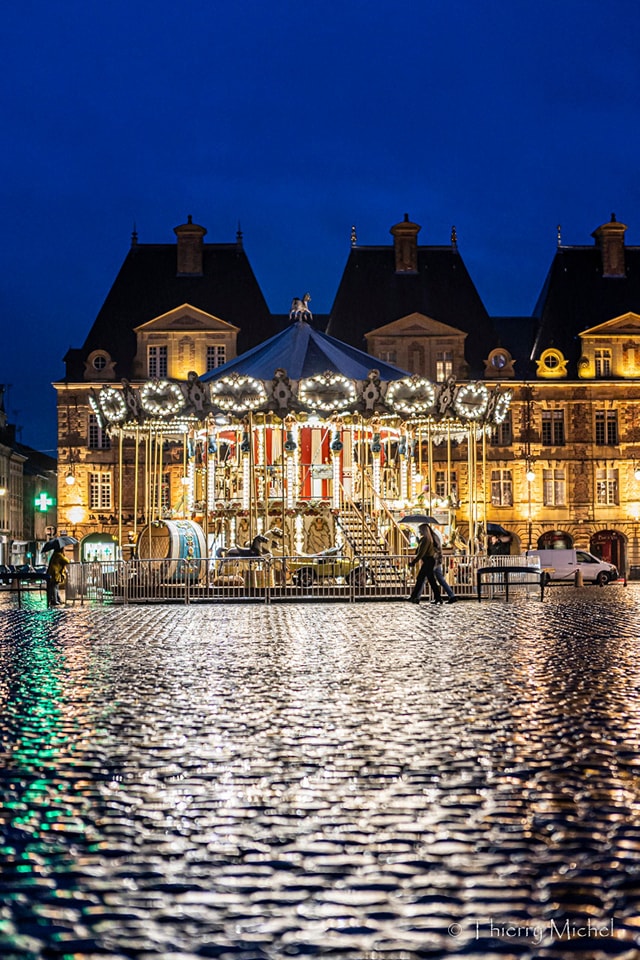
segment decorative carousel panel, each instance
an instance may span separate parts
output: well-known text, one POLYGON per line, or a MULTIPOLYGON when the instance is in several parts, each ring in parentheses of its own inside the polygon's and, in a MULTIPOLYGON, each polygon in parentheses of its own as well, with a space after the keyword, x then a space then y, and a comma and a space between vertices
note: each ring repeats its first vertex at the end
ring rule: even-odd
POLYGON ((489 392, 487 388, 484 384, 474 382, 461 385, 457 390, 454 402, 454 407, 455 411, 462 419, 471 420, 479 420, 486 414, 489 403, 489 392))
POLYGON ((182 391, 178 384, 163 380, 156 380, 145 383, 141 388, 140 396, 143 409, 155 417, 175 416, 183 409, 185 401, 182 391))
POLYGON ((89 395, 89 404, 94 414, 96 415, 100 428, 103 429, 107 426, 107 419, 101 407, 98 395, 95 392, 93 388, 90 388, 89 395))
POLYGON ((210 385, 211 393, 211 403, 227 413, 244 414, 263 407, 268 401, 267 393, 263 382, 249 376, 234 374, 214 382, 210 385))
POLYGON ((121 422, 127 420, 127 409, 126 404, 121 392, 112 387, 103 387, 100 392, 98 398, 98 402, 104 418, 109 423, 121 422))
POLYGON ((386 396, 387 405, 394 410, 407 416, 418 416, 426 414, 433 410, 436 396, 436 390, 433 384, 425 378, 415 376, 396 381, 392 381, 389 385, 386 396))
POLYGON ((355 409, 358 402, 358 396, 355 382, 338 373, 327 372, 300 380, 298 390, 298 401, 309 410, 325 413, 342 413, 355 409))
POLYGON ((503 423, 508 413, 514 391, 508 390, 501 392, 496 389, 493 393, 491 399, 488 412, 488 416, 494 423, 499 424, 503 423))

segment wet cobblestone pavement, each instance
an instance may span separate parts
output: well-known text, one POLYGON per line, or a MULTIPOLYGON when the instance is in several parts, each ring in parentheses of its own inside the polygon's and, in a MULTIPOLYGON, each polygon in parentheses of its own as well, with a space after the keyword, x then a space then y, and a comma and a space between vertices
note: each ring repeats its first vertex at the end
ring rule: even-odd
POLYGON ((34 597, 22 610, 5 596, 0 601, 0 762, 1 815, 0 954, 4 959, 179 960, 208 957, 256 960, 297 957, 409 960, 424 958, 640 958, 640 588, 633 586, 552 590, 547 598, 436 607, 398 603, 122 608, 80 607, 46 611, 34 597))

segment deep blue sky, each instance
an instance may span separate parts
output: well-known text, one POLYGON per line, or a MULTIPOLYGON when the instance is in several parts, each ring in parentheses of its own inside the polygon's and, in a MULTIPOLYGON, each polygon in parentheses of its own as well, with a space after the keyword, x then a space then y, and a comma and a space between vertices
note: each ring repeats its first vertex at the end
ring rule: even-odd
POLYGON ((174 242, 173 228, 189 215, 208 228, 208 242, 232 242, 240 220, 247 252, 272 312, 287 312, 292 297, 310 290, 314 312, 329 312, 347 256, 352 223, 362 244, 389 243, 389 228, 407 213, 422 226, 421 243, 448 243, 452 224, 457 228, 460 251, 491 314, 530 314, 554 254, 558 222, 566 243, 591 243, 590 233, 614 212, 628 226, 627 243, 640 244, 640 59, 637 52, 640 18, 637 0, 268 0, 186 0, 113 0, 100 4, 79 0, 24 0, 3 9, 1 181, 4 194, 0 306, 3 328, 0 381, 11 383, 7 406, 26 443, 49 450, 55 446, 54 380, 62 376, 65 350, 81 345, 127 251, 134 222, 141 242, 174 242))

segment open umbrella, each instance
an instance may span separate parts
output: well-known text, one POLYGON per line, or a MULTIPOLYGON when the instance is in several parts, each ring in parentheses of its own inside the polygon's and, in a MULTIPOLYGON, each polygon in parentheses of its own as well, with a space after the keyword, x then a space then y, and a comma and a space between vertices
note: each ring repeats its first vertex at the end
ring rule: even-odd
POLYGON ((61 535, 46 542, 42 548, 42 553, 57 550, 64 550, 65 547, 78 544, 78 540, 70 536, 65 535, 61 535))
POLYGON ((513 535, 502 526, 498 524, 488 522, 486 525, 486 531, 488 535, 495 536, 507 536, 511 537, 513 535))
POLYGON ((406 525, 427 523, 432 524, 437 524, 438 522, 434 517, 426 515, 413 514, 402 517, 399 521, 399 524, 406 524, 406 525))

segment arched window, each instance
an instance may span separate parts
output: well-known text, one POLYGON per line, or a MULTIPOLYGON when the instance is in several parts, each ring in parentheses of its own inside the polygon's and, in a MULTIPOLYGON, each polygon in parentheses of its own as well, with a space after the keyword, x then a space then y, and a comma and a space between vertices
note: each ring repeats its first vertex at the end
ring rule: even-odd
POLYGON ((422 375, 426 374, 425 367, 425 353, 424 346, 415 342, 410 344, 408 354, 408 368, 411 373, 422 375))
POLYGON ((556 549, 572 549, 574 545, 572 537, 567 532, 555 530, 556 531, 548 531, 541 536, 538 540, 537 549, 543 550, 556 549))

